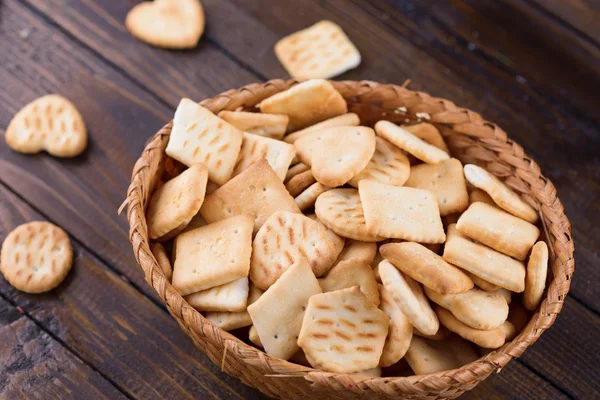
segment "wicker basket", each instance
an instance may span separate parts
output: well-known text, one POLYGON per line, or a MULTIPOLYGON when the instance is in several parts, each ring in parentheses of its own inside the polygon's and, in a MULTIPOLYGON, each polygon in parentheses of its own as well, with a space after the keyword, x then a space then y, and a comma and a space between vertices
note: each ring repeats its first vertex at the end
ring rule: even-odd
MULTIPOLYGON (((552 183, 542 175, 539 166, 525 154, 522 148, 507 137, 506 133, 495 124, 483 120, 479 114, 457 106, 451 102, 398 86, 365 81, 331 82, 348 102, 349 111, 357 113, 364 125, 372 125, 381 118, 396 122, 415 121, 424 118, 437 125, 444 137, 453 155, 464 163, 476 163, 501 178, 540 213, 542 226, 550 251, 550 267, 547 296, 522 332, 511 342, 497 350, 459 369, 418 376, 374 378, 359 378, 323 372, 271 357, 208 322, 201 314, 187 304, 165 278, 150 250, 145 215, 145 209, 154 184, 163 172, 164 151, 171 131, 172 121, 164 126, 151 140, 135 165, 127 198, 131 240, 137 261, 144 271, 146 280, 157 292, 181 327, 193 340, 195 344, 226 372, 272 397, 290 399, 315 398, 351 399, 392 398, 419 399, 453 398, 471 389, 495 370, 499 370, 513 358, 519 357, 554 321, 568 292, 574 268, 574 247, 570 232, 570 225, 552 183)), ((252 84, 236 90, 231 90, 199 103, 216 113, 223 110, 252 110, 261 100, 295 85, 297 81, 272 80, 262 84, 252 84)))

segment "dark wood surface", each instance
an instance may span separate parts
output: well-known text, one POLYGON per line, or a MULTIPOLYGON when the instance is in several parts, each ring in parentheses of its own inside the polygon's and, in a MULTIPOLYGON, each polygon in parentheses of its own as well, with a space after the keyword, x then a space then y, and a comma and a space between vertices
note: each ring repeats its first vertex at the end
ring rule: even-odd
POLYGON ((76 253, 74 267, 65 282, 47 295, 22 294, 0 279, 0 398, 147 398, 263 398, 258 392, 221 373, 186 337, 147 284, 132 255, 125 219, 115 214, 127 188, 132 167, 148 137, 169 120, 179 99, 184 96, 199 100, 247 83, 288 76, 271 51, 278 38, 325 18, 339 23, 361 51, 363 61, 360 67, 343 75, 339 79, 368 79, 399 84, 410 77, 412 86, 471 108, 501 125, 539 164, 556 186, 572 224, 576 247, 576 273, 563 310, 553 327, 523 355, 463 397, 476 399, 598 398, 600 339, 599 243, 600 237, 600 118, 596 108, 600 105, 600 5, 594 0, 448 0, 398 1, 298 0, 294 1, 204 0, 208 28, 196 50, 170 51, 153 48, 133 39, 122 26, 126 13, 138 1, 56 0, 5 0, 0 3, 0 127, 2 133, 13 115, 25 104, 44 93, 62 93, 78 106, 89 130, 90 143, 84 154, 71 160, 54 159, 46 154, 26 156, 13 152, 0 139, 0 241, 18 224, 33 220, 48 220, 61 226, 70 234, 76 253))

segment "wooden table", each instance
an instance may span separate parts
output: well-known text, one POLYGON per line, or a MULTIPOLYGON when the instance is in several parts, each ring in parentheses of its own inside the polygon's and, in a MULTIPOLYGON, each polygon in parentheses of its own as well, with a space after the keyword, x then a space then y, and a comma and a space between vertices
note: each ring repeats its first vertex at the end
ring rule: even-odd
POLYGON ((46 93, 61 93, 77 105, 89 128, 90 142, 86 153, 72 160, 56 159, 44 154, 29 157, 13 152, 0 140, 0 241, 16 226, 30 220, 48 220, 63 227, 70 235, 75 249, 75 265, 63 285, 44 295, 21 294, 0 278, 0 398, 107 398, 112 399, 263 398, 258 392, 223 374, 187 339, 148 285, 132 256, 126 220, 115 213, 126 193, 131 170, 147 139, 170 119, 181 96, 199 100, 249 83, 287 75, 274 56, 273 45, 279 38, 325 18, 340 24, 363 54, 361 67, 338 78, 401 83, 410 77, 412 89, 420 89, 481 112, 487 119, 497 122, 533 156, 556 186, 570 219, 576 243, 577 272, 563 310, 553 327, 522 356, 464 396, 470 399, 598 398, 600 353, 600 255, 600 112, 600 3, 590 0, 458 0, 384 1, 302 0, 288 1, 204 0, 208 28, 196 50, 170 51, 153 48, 134 40, 123 27, 124 16, 137 0, 5 0, 0 5, 0 125, 4 130, 13 115, 26 103, 46 93))

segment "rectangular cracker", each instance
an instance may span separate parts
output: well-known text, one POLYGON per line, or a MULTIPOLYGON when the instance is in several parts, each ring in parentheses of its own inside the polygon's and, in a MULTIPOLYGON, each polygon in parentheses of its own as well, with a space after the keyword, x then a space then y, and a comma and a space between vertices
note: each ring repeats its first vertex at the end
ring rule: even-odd
POLYGON ((163 184, 153 195, 149 203, 146 215, 148 230, 148 234, 151 239, 167 240, 168 236, 173 237, 189 224, 191 220, 198 212, 205 198, 205 190, 207 182, 208 170, 204 164, 195 164, 176 177, 163 184))
POLYGON ((219 117, 233 126, 244 132, 258 135, 274 139, 281 140, 286 132, 289 119, 287 115, 270 114, 238 111, 224 111, 218 113, 219 117))
POLYGON ((377 367, 379 362, 388 332, 389 320, 388 316, 371 302, 356 285, 349 288, 312 296, 309 300, 302 324, 302 328, 298 338, 298 344, 303 350, 312 366, 329 372, 344 373, 352 373, 377 367))
POLYGON ((496 250, 519 260, 524 260, 535 243, 539 236, 540 232, 536 226, 526 221, 512 215, 494 206, 481 202, 477 202, 470 205, 468 209, 463 213, 456 224, 456 228, 463 234, 496 250))
POLYGON ((411 167, 408 179, 404 185, 408 187, 416 188, 430 191, 434 194, 437 200, 441 216, 445 216, 453 213, 462 212, 468 207, 469 201, 469 195, 467 191, 466 182, 463 172, 463 166, 459 160, 453 158, 434 164, 421 164, 411 167))
POLYGON ((361 180, 359 184, 359 193, 366 223, 367 230, 372 234, 389 238, 395 238, 424 243, 443 243, 446 239, 437 202, 434 195, 428 191, 413 188, 392 186, 369 180, 361 180))
POLYGON ((265 159, 261 159, 253 164, 241 173, 222 186, 206 198, 200 211, 203 217, 209 222, 214 222, 234 215, 246 213, 254 216, 254 233, 258 232, 266 220, 275 212, 279 210, 300 213, 300 210, 286 189, 282 181, 276 174, 265 159))
POLYGON ((403 128, 385 120, 381 120, 375 124, 375 130, 378 136, 380 136, 418 158, 428 164, 435 164, 450 158, 446 152, 426 142, 403 128))
POLYGON ((266 113, 283 114, 289 116, 289 121, 287 131, 292 132, 345 113, 347 112, 347 106, 346 102, 339 92, 327 81, 320 79, 313 79, 298 84, 285 91, 276 94, 262 101, 259 105, 261 112, 266 113))
POLYGON ((247 277, 244 277, 225 284, 185 296, 185 299, 191 306, 200 311, 222 311, 237 312, 244 311, 247 306, 247 301, 249 290, 249 281, 247 277))
POLYGON ((238 160, 232 176, 236 176, 246 169, 252 164, 261 159, 266 159, 279 178, 283 181, 293 158, 295 157, 296 153, 294 146, 281 141, 244 132, 244 138, 238 160))
MULTIPOLYGON (((246 310, 239 312, 204 312, 203 315, 210 321, 218 327, 226 331, 228 331, 252 325, 252 321, 248 312, 246 310)), ((254 303, 264 292, 250 284, 250 290, 247 302, 248 306, 254 303)))
POLYGON ((453 335, 441 341, 435 341, 422 338, 417 336, 413 336, 410 346, 405 356, 405 358, 413 371, 417 375, 431 374, 443 371, 455 369, 459 368, 479 358, 469 342, 456 335, 453 335))
POLYGON ((316 131, 321 130, 328 128, 343 126, 357 126, 360 124, 360 120, 357 114, 353 113, 347 113, 326 120, 297 131, 287 135, 283 139, 285 142, 293 144, 295 141, 309 133, 316 131))
POLYGON ((247 277, 249 272, 252 238, 253 217, 247 215, 236 215, 236 216, 180 234, 175 241, 175 259, 173 269, 173 286, 183 296, 227 283, 240 278, 247 277))
POLYGON ((310 27, 294 33, 279 40, 274 47, 275 54, 284 67, 293 78, 302 79, 312 79, 316 78, 329 79, 359 65, 362 58, 358 50, 338 25, 330 21, 323 20, 310 27))
POLYGON ((491 283, 515 292, 523 292, 525 284, 525 267, 523 263, 483 245, 475 242, 462 234, 458 231, 455 224, 451 224, 448 228, 448 237, 444 249, 443 257, 446 261, 470 272, 491 283))
POLYGON ((300 333, 305 310, 308 304, 309 298, 314 295, 322 292, 317 279, 310 266, 305 260, 301 260, 286 270, 276 282, 253 304, 248 307, 248 312, 257 331, 266 353, 272 356, 286 360, 299 350, 297 339, 300 333))
POLYGON ((239 154, 243 138, 243 132, 213 114, 212 112, 189 99, 183 98, 180 103, 175 113, 173 125, 166 150, 167 155, 189 166, 199 163, 204 163, 208 168, 209 179, 220 185, 228 181, 232 174, 239 154))

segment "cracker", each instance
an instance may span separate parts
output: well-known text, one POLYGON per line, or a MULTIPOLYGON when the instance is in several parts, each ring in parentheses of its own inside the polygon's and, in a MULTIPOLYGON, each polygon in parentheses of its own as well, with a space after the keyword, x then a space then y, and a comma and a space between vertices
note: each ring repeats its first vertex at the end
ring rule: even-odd
POLYGON ((220 186, 213 182, 209 180, 207 183, 205 194, 207 196, 211 194, 219 188, 220 186))
POLYGON ((369 180, 361 180, 359 184, 359 192, 368 232, 374 235, 390 238, 395 238, 424 243, 443 243, 446 239, 436 199, 433 193, 420 189, 392 186, 369 180))
POLYGON ((345 245, 342 251, 339 255, 337 262, 354 259, 362 261, 370 265, 374 265, 373 263, 375 256, 377 252, 377 243, 357 241, 359 240, 347 239, 345 245))
POLYGON ((357 114, 353 113, 348 113, 346 114, 340 115, 326 120, 297 131, 285 136, 283 140, 288 143, 295 143, 295 141, 309 133, 334 127, 347 126, 357 126, 360 124, 360 120, 357 114))
POLYGON ((514 216, 496 207, 481 202, 477 202, 470 205, 468 209, 463 213, 456 224, 456 228, 463 234, 504 254, 520 260, 524 260, 539 236, 540 232, 536 226, 528 222, 514 216))
POLYGON ((358 182, 363 179, 368 179, 377 181, 386 184, 397 186, 403 185, 409 177, 410 171, 410 163, 404 151, 386 141, 380 137, 376 137, 376 144, 375 151, 371 159, 365 168, 351 179, 348 183, 354 187, 358 187, 358 182))
POLYGON ((244 138, 236 166, 233 172, 233 177, 237 176, 255 162, 261 159, 266 159, 278 177, 283 181, 285 177, 292 160, 295 156, 295 151, 294 146, 278 140, 244 132, 244 138))
POLYGON ((385 312, 389 319, 389 328, 388 333, 379 363, 380 367, 388 367, 396 363, 404 356, 410 345, 413 334, 413 327, 409 320, 403 313, 391 294, 383 285, 379 285, 379 289, 381 297, 381 302, 380 306, 381 310, 385 312))
MULTIPOLYGON (((218 327, 226 331, 228 331, 245 327, 252 325, 252 321, 247 310, 237 312, 204 312, 205 319, 206 318, 218 327)), ((248 307, 261 297, 264 292, 250 284, 250 289, 247 301, 248 307)))
POLYGON ((250 342, 261 348, 263 348, 262 342, 260 340, 257 329, 254 325, 252 325, 249 330, 249 338, 250 342))
POLYGON ((430 144, 442 150, 448 154, 451 154, 441 134, 437 128, 433 124, 422 122, 424 123, 420 123, 412 125, 402 125, 401 127, 405 130, 411 133, 417 137, 430 144))
POLYGON ((249 291, 249 284, 247 276, 225 284, 198 292, 185 296, 185 299, 191 306, 200 311, 223 311, 238 312, 246 310, 249 291))
POLYGON ((364 127, 335 127, 313 132, 297 140, 294 144, 298 154, 298 158, 304 163, 311 166, 311 170, 316 180, 326 186, 335 187, 343 185, 355 176, 365 168, 373 156, 376 144, 374 131, 370 128, 364 127))
POLYGON ((164 274, 166 279, 170 282, 172 278, 172 266, 166 251, 163 245, 159 243, 153 243, 150 247, 152 253, 156 259, 159 266, 164 274))
POLYGON ((312 79, 317 78, 328 79, 360 65, 361 57, 358 50, 338 25, 330 21, 323 20, 307 28, 280 39, 275 45, 274 49, 277 57, 289 74, 295 79, 312 79))
POLYGON ((381 356, 386 337, 388 333, 389 318, 385 313, 377 308, 360 290, 357 286, 346 289, 315 295, 309 299, 297 344, 302 348, 312 366, 329 372, 344 373, 352 373, 377 367, 381 356))
POLYGON ((402 311, 408 318, 414 327, 425 334, 432 335, 438 331, 439 327, 439 322, 437 317, 430 305, 420 285, 414 280, 397 269, 389 262, 389 261, 385 260, 378 264, 379 272, 383 285, 390 293, 402 311))
POLYGON ((444 326, 440 326, 437 332, 433 335, 426 335, 419 331, 418 329, 414 328, 413 331, 414 334, 429 340, 440 341, 445 339, 451 335, 452 335, 452 332, 451 332, 446 328, 444 326))
POLYGON ((204 226, 208 225, 208 222, 204 219, 200 213, 199 213, 192 217, 192 218, 188 224, 182 232, 187 232, 204 226))
POLYGON ((465 339, 485 348, 491 348, 493 349, 501 347, 505 342, 505 337, 504 333, 500 328, 496 328, 488 330, 481 330, 473 328, 461 322, 449 311, 441 307, 436 307, 436 312, 441 323, 451 331, 457 334, 465 339))
POLYGON ((510 290, 516 292, 523 292, 525 285, 525 267, 523 263, 485 246, 475 242, 463 235, 456 229, 456 225, 453 224, 448 227, 448 238, 444 246, 443 259, 480 277, 488 282, 510 290))
POLYGON ((294 177, 306 171, 310 170, 310 166, 307 165, 302 163, 297 163, 288 169, 284 182, 288 182, 294 177))
POLYGON ((463 212, 469 206, 469 196, 467 190, 461 162, 453 158, 434 164, 421 164, 414 166, 410 169, 410 175, 404 186, 430 191, 435 195, 441 216, 463 212))
POLYGON ((279 210, 300 213, 299 208, 286 190, 284 185, 265 159, 261 159, 222 186, 206 198, 200 212, 207 222, 213 222, 239 214, 245 213, 255 216, 254 233, 256 233, 268 218, 275 212, 279 210))
POLYGON ((328 228, 318 220, 316 214, 307 214, 306 216, 311 219, 318 222, 327 232, 327 236, 330 241, 333 245, 337 260, 336 263, 340 261, 339 256, 344 248, 345 242, 345 238, 341 237, 334 232, 328 228))
POLYGON ((372 378, 381 377, 382 371, 381 367, 375 367, 377 368, 372 368, 370 369, 357 372, 356 372, 349 375, 355 377, 360 378, 372 378))
POLYGON ((464 271, 474 283, 477 286, 483 290, 487 292, 492 292, 499 289, 499 287, 498 286, 486 281, 478 276, 473 274, 472 273, 468 271, 464 271))
POLYGON ((402 149, 413 155, 419 159, 429 164, 435 164, 450 158, 446 152, 426 142, 404 129, 388 121, 381 120, 375 124, 375 130, 378 136, 382 137, 402 149))
POLYGON ((231 177, 240 151, 243 139, 243 132, 217 117, 207 109, 189 99, 185 98, 180 101, 175 113, 173 125, 166 149, 166 154, 188 166, 200 163, 205 164, 208 168, 208 175, 209 179, 219 185, 225 184, 231 177))
POLYGON ((287 189, 291 196, 295 197, 302 193, 303 191, 316 182, 316 180, 313 175, 312 171, 308 170, 292 177, 285 185, 287 189))
POLYGON ((459 213, 454 213, 442 217, 442 221, 445 228, 447 229, 448 226, 452 224, 456 224, 461 214, 459 213))
POLYGON ((156 0, 143 2, 133 7, 126 16, 125 25, 129 32, 135 37, 140 40, 157 47, 173 49, 195 48, 205 28, 205 18, 201 2, 197 0, 184 0, 178 1, 156 0))
POLYGON ((503 331, 505 338, 505 342, 511 341, 516 335, 517 334, 515 326, 509 321, 507 319, 499 328, 503 331))
POLYGON ((227 283, 249 275, 253 219, 248 215, 238 215, 179 235, 175 241, 175 256, 172 285, 183 296, 227 283))
POLYGON ((315 205, 315 211, 320 221, 331 230, 343 237, 366 242, 376 242, 384 239, 383 237, 369 233, 367 229, 360 197, 357 189, 333 189, 318 196, 315 205))
POLYGON ((14 150, 23 153, 37 153, 43 150, 56 157, 74 157, 83 152, 87 145, 87 131, 82 117, 78 110, 70 101, 63 97, 55 94, 51 94, 35 99, 20 110, 12 119, 6 129, 5 138, 7 145, 14 150))
POLYGON ((498 206, 517 217, 531 223, 536 223, 538 219, 538 214, 536 210, 525 202, 512 190, 496 177, 484 169, 472 164, 468 164, 464 166, 464 173, 467 180, 474 186, 487 192, 498 206))
POLYGON ((405 357, 415 375, 425 375, 459 368, 479 358, 469 343, 463 339, 455 335, 441 341, 433 341, 413 336, 410 346, 405 357))
POLYGON ((510 305, 512 301, 512 292, 504 288, 497 288, 494 292, 502 296, 505 300, 508 305, 510 305))
POLYGON ((30 293, 41 293, 49 291, 55 288, 64 280, 71 268, 73 259, 73 251, 67 234, 60 228, 50 223, 41 221, 36 221, 23 224, 17 227, 8 234, 2 244, 0 255, 0 271, 11 286, 23 292, 30 293))
POLYGON ((340 262, 332 268, 324 278, 319 279, 319 283, 324 293, 349 288, 354 286, 358 286, 368 299, 376 305, 380 305, 380 294, 378 290, 378 285, 375 279, 374 273, 372 269, 369 265, 362 261, 354 259, 340 262))
POLYGON ((302 259, 308 262, 316 276, 321 276, 331 268, 337 257, 334 246, 330 241, 323 225, 301 214, 282 211, 273 213, 257 233, 252 246, 252 254, 250 266, 250 277, 254 285, 261 289, 266 290, 289 268, 302 259))
POLYGON ((289 119, 288 115, 283 115, 259 113, 239 111, 224 111, 218 112, 218 116, 222 119, 238 129, 244 132, 278 140, 282 139, 286 131, 289 119))
POLYGON ((484 191, 480 189, 473 189, 469 194, 469 204, 472 204, 476 202, 480 202, 485 203, 491 206, 498 207, 492 198, 484 191))
POLYGON ((310 266, 306 260, 302 259, 287 269, 275 283, 253 304, 248 307, 248 311, 256 328, 266 353, 272 356, 286 360, 299 350, 297 341, 300 334, 303 318, 311 297, 322 292, 318 282, 310 266))
POLYGON ((316 182, 310 186, 296 197, 294 200, 296 204, 301 211, 304 211, 314 206, 318 197, 323 193, 332 188, 330 188, 318 182, 316 182))
POLYGON ((384 258, 391 262, 394 266, 417 281, 437 292, 445 294, 454 293, 461 293, 473 288, 473 281, 463 272, 459 269, 443 260, 444 259, 419 243, 409 242, 403 242, 401 243, 390 243, 382 245, 379 250, 384 258))
POLYGON ((526 309, 532 311, 538 308, 541 301, 545 287, 547 275, 548 261, 548 248, 545 242, 539 240, 533 247, 527 266, 527 270, 525 286, 525 290, 523 296, 523 303, 526 309))
POLYGON ((507 318, 509 309, 505 299, 501 294, 494 292, 486 292, 476 288, 470 290, 462 293, 450 294, 441 294, 426 287, 424 289, 427 296, 434 302, 448 310, 460 321, 476 329, 487 330, 499 327, 507 318))
POLYGON ((327 81, 320 79, 313 79, 298 84, 285 91, 276 94, 262 101, 259 105, 261 112, 287 115, 289 120, 287 131, 292 132, 345 113, 347 112, 347 106, 346 102, 339 92, 327 81))
POLYGON ((204 201, 208 172, 207 167, 203 164, 195 164, 176 177, 167 182, 153 194, 148 206, 146 217, 149 239, 166 240, 185 228, 191 220, 198 212, 204 201))

